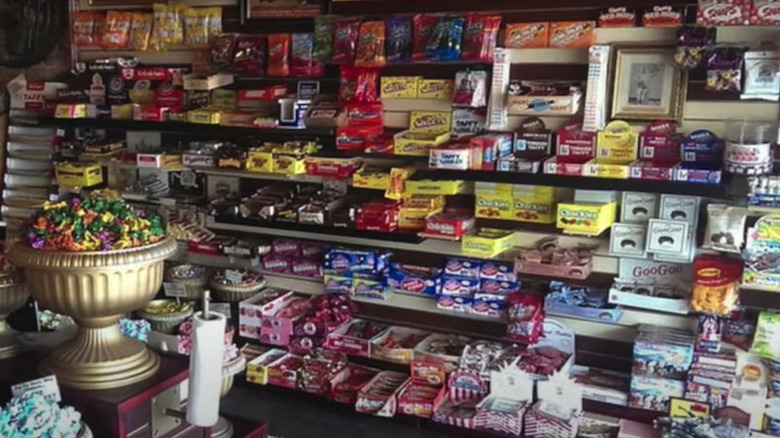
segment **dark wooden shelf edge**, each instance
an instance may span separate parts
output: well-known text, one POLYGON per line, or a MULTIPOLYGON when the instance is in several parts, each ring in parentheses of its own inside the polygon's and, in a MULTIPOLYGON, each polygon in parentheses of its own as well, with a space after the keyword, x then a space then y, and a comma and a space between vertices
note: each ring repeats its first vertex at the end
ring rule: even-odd
POLYGON ((217 217, 216 223, 254 227, 271 228, 281 230, 315 233, 336 236, 349 236, 353 237, 357 235, 362 238, 369 239, 418 244, 425 239, 414 233, 397 232, 391 233, 385 233, 374 231, 364 231, 348 228, 332 227, 326 226, 283 222, 275 221, 257 221, 224 217, 217 217))
POLYGON ((757 289, 753 289, 748 286, 743 286, 740 290, 740 301, 743 306, 756 309, 769 310, 775 309, 780 310, 780 289, 776 291, 757 289))
POLYGON ((252 134, 261 135, 286 136, 290 137, 299 136, 334 136, 335 130, 327 128, 251 128, 179 122, 153 122, 129 120, 101 119, 63 119, 48 117, 41 117, 38 122, 40 126, 63 127, 78 127, 87 126, 98 129, 133 131, 179 132, 191 134, 238 134, 247 135, 252 134))
POLYGON ((505 172, 468 170, 464 171, 427 169, 415 172, 415 179, 428 179, 441 180, 458 179, 471 181, 534 185, 596 190, 637 191, 664 194, 674 194, 718 198, 726 198, 728 184, 713 184, 682 182, 674 182, 632 179, 617 179, 593 177, 505 172))

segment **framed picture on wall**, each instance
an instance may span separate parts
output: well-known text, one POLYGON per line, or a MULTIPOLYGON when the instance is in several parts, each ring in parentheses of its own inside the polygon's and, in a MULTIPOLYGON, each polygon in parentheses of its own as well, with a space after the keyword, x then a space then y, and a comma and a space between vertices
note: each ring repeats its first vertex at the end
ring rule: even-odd
POLYGON ((616 119, 639 120, 667 119, 681 121, 687 91, 687 73, 675 67, 673 60, 674 48, 658 47, 635 48, 617 47, 613 67, 614 76, 611 117, 616 119))
POLYGON ((240 0, 241 24, 255 20, 259 20, 273 18, 310 18, 324 13, 325 0, 240 0))

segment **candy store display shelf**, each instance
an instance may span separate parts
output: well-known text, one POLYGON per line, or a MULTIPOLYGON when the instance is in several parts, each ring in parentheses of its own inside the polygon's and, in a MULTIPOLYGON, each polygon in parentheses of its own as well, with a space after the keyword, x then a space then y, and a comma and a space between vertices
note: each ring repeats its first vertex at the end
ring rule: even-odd
POLYGON ((592 190, 637 191, 650 193, 687 195, 722 199, 728 196, 728 184, 711 184, 684 182, 624 179, 524 173, 469 170, 462 171, 458 170, 425 169, 417 171, 414 176, 415 179, 449 180, 456 179, 471 181, 548 186, 592 190))
POLYGON ((317 239, 311 238, 309 239, 320 240, 324 237, 331 241, 341 239, 334 239, 334 236, 352 236, 356 234, 360 235, 362 239, 371 239, 384 240, 390 243, 394 242, 415 243, 420 243, 424 239, 415 233, 397 231, 389 233, 374 231, 356 230, 347 228, 309 224, 303 224, 295 222, 267 221, 224 216, 219 216, 213 221, 214 226, 208 224, 209 228, 230 230, 234 226, 251 229, 235 231, 246 231, 252 233, 266 233, 266 230, 276 230, 289 237, 291 232, 321 236, 317 239), (232 226, 227 228, 220 228, 219 224, 232 226))
MULTIPOLYGON (((509 250, 496 256, 490 257, 465 253, 462 249, 462 242, 431 238, 421 239, 416 242, 393 241, 387 238, 388 233, 381 233, 376 237, 371 237, 362 231, 344 229, 344 234, 325 234, 317 232, 271 227, 265 225, 259 226, 231 223, 216 220, 212 217, 207 217, 205 226, 209 229, 231 233, 241 233, 336 243, 342 245, 350 245, 361 246, 398 251, 405 251, 446 256, 503 261, 514 261, 518 250, 509 250)), ((599 244, 595 253, 595 257, 604 259, 611 258, 608 251, 608 241, 592 239, 599 244)), ((599 274, 593 274, 586 280, 580 280, 583 285, 603 285, 608 286, 611 282, 611 277, 606 281, 592 281, 599 274)), ((537 276, 523 274, 527 278, 536 278, 537 276)), ((522 229, 525 225, 518 223, 518 229, 522 229)), ((538 276, 538 278, 549 280, 548 277, 538 276)), ((579 280, 571 280, 575 283, 579 280)))
MULTIPOLYGON (((362 417, 366 415, 355 412, 353 406, 335 403, 316 395, 282 387, 252 384, 242 379, 238 385, 244 388, 272 397, 274 401, 278 400, 282 403, 291 403, 298 409, 305 411, 309 408, 318 408, 327 406, 329 410, 338 411, 341 415, 362 417)), ((432 421, 434 420, 400 414, 396 414, 393 418, 378 418, 378 421, 398 423, 417 427, 419 429, 443 432, 445 436, 471 438, 517 438, 517 436, 488 430, 470 430, 432 421)), ((657 412, 637 409, 589 400, 583 400, 583 411, 593 414, 615 416, 647 424, 651 423, 661 415, 657 412)))

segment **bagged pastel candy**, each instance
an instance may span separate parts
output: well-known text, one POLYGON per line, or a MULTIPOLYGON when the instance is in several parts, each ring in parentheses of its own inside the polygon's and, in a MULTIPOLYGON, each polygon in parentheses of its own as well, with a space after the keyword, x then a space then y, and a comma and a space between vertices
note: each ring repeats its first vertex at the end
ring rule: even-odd
POLYGON ((414 17, 413 22, 413 42, 412 59, 416 61, 424 60, 427 58, 426 49, 430 41, 431 34, 438 19, 438 17, 434 15, 429 15, 419 14, 414 17))
POLYGON ((313 56, 314 48, 314 38, 312 34, 304 33, 300 34, 293 34, 291 39, 292 43, 291 64, 290 72, 294 76, 319 76, 324 74, 324 65, 320 62, 315 60, 313 56))
POLYGON ((499 29, 501 22, 501 15, 470 14, 466 18, 466 23, 462 47, 462 59, 469 60, 480 60, 491 61, 496 44, 499 29))
POLYGON ((488 75, 486 71, 481 70, 467 71, 461 71, 456 74, 455 85, 453 96, 453 106, 460 107, 480 108, 486 106, 487 102, 487 89, 488 75))
POLYGON ((268 36, 268 65, 267 74, 270 76, 290 76, 290 71, 289 54, 290 50, 291 36, 290 34, 273 34, 268 36))
POLYGON ((334 30, 334 25, 336 17, 332 15, 321 15, 314 18, 314 46, 313 55, 314 59, 323 62, 330 60, 333 54, 334 30))
POLYGON ((381 67, 386 64, 385 51, 385 25, 384 21, 367 21, 360 24, 358 44, 355 59, 355 65, 365 67, 381 67))
POLYGON ((336 63, 352 63, 355 58, 355 54, 358 40, 360 25, 360 21, 353 18, 347 19, 339 19, 335 21, 334 25, 332 61, 336 63))
POLYGON ((386 20, 386 56, 388 62, 393 63, 407 62, 411 60, 412 56, 413 41, 412 30, 412 18, 408 16, 402 16, 400 17, 391 17, 386 20))
POLYGON ((450 61, 460 59, 461 53, 461 44, 466 20, 462 17, 440 17, 434 27, 430 36, 430 40, 426 48, 426 54, 429 59, 437 61, 450 61))

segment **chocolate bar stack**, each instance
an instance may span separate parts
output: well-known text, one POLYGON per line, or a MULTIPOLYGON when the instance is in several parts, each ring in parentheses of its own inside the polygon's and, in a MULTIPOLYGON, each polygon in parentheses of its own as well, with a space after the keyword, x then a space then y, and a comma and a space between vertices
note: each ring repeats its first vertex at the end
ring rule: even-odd
POLYGON ((735 352, 725 347, 721 341, 724 324, 723 319, 718 316, 701 314, 699 318, 696 348, 692 366, 687 379, 685 394, 685 399, 711 404, 713 410, 726 407, 730 390, 734 381, 737 369, 737 360, 735 352))
POLYGON ((664 412, 668 412, 672 398, 682 398, 685 392, 686 378, 693 361, 695 337, 692 333, 686 331, 646 325, 640 325, 639 332, 634 345, 634 354, 629 402, 630 407, 664 412))

